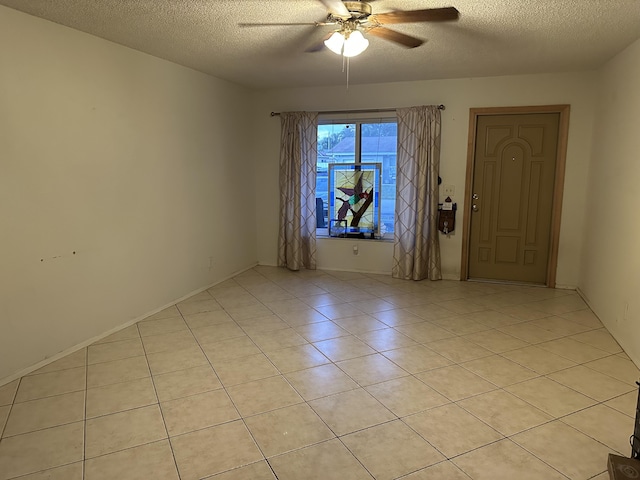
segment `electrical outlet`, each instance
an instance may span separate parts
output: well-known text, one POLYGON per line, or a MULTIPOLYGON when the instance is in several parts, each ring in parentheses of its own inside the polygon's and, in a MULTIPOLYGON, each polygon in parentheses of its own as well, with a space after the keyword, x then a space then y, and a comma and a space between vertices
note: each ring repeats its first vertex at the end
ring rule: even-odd
POLYGON ((455 194, 455 186, 453 185, 445 185, 443 189, 444 195, 449 197, 453 197, 455 194))

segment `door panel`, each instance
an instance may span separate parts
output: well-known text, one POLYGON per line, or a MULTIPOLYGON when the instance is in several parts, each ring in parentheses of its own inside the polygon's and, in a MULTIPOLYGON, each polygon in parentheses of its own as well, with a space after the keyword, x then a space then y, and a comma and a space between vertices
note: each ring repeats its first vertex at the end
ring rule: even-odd
POLYGON ((475 152, 472 183, 473 207, 471 211, 468 268, 468 277, 472 279, 486 279, 545 284, 549 260, 556 161, 558 153, 559 113, 537 113, 533 114, 478 115, 475 143, 475 152))

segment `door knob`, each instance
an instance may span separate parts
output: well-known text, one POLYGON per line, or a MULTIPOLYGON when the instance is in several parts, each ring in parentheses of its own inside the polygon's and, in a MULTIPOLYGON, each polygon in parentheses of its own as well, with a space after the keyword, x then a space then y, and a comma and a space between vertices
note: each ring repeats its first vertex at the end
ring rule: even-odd
POLYGON ((472 210, 473 212, 477 212, 479 210, 477 205, 475 204, 472 205, 472 210))

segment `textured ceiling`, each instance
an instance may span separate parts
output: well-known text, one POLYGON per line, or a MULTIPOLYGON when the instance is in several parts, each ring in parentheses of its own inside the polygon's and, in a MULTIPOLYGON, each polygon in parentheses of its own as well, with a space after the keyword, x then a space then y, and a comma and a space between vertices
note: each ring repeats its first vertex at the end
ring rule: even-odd
MULTIPOLYGON (((405 49, 371 36, 369 49, 350 61, 350 84, 356 84, 431 79, 574 71, 595 69, 640 37, 640 0, 376 0, 370 2, 375 13, 452 6, 460 10, 460 21, 451 23, 428 23, 393 25, 393 29, 427 40, 422 46, 414 49, 405 49)), ((341 58, 327 50, 316 53, 305 53, 305 49, 331 31, 331 27, 296 26, 240 28, 238 22, 310 22, 323 20, 327 15, 323 4, 314 0, 0 0, 0 4, 47 19, 239 84, 256 88, 332 85, 345 84, 341 58)))

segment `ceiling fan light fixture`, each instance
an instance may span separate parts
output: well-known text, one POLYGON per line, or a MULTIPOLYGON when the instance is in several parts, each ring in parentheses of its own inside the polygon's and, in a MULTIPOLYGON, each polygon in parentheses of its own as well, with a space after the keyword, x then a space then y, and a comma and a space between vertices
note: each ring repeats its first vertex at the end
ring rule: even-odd
POLYGON ((346 57, 354 57, 357 55, 359 55, 366 50, 369 45, 369 40, 365 39, 363 34, 357 30, 355 30, 350 34, 344 42, 344 49, 342 53, 346 57))
POLYGON ((335 31, 328 39, 324 41, 325 46, 335 53, 347 57, 351 57, 359 55, 367 49, 369 42, 360 31, 356 30, 351 31, 345 30, 341 30, 339 31, 335 31))
POLYGON ((346 57, 353 57, 359 55, 367 49, 369 45, 369 41, 364 37, 360 31, 354 29, 344 41, 344 46, 342 54, 346 57))
POLYGON ((339 55, 343 54, 342 53, 343 47, 345 44, 345 36, 339 31, 337 31, 332 34, 330 38, 324 41, 324 44, 333 52, 339 55))

